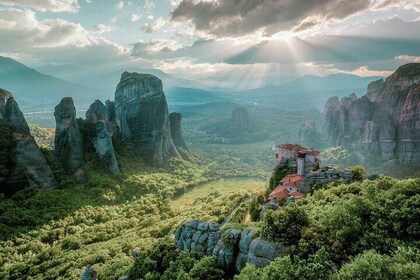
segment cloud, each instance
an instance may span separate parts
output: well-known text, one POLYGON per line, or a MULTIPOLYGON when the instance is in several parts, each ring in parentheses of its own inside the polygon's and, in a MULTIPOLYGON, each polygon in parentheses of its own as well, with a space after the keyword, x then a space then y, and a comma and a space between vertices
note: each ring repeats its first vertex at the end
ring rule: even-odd
POLYGON ((420 11, 420 3, 419 1, 407 0, 378 0, 373 2, 375 3, 372 5, 372 9, 376 9, 381 10, 386 9, 397 8, 401 8, 405 9, 410 10, 420 11))
POLYGON ((420 63, 420 55, 418 56, 411 56, 405 55, 401 55, 394 58, 404 63, 411 63, 415 62, 416 63, 420 63))
POLYGON ((361 23, 349 25, 340 29, 337 33, 341 35, 352 36, 381 37, 384 38, 402 38, 409 39, 420 38, 420 20, 410 21, 404 21, 398 17, 393 17, 387 20, 376 20, 372 22, 365 23, 361 23))
POLYGON ((74 12, 78 11, 79 7, 77 0, 45 0, 41 1, 37 0, 2 0, 0 4, 10 6, 17 6, 31 8, 41 11, 46 12, 44 11, 57 12, 74 12))
POLYGON ((166 24, 166 22, 161 16, 154 21, 150 23, 146 24, 141 27, 141 30, 146 33, 152 33, 152 32, 161 28, 166 24))
POLYGON ((96 24, 89 30, 91 34, 93 34, 98 35, 106 32, 110 32, 111 31, 111 27, 103 24, 96 24))
POLYGON ((319 24, 330 21, 343 19, 360 11, 367 9, 371 3, 367 0, 355 0, 351 1, 331 0, 310 1, 304 0, 285 0, 281 1, 265 0, 258 1, 252 0, 183 0, 172 12, 171 19, 176 22, 191 21, 197 30, 204 31, 217 37, 236 37, 259 31, 269 36, 281 31, 290 31, 299 27, 303 29, 313 25, 313 23, 319 24))
POLYGON ((151 13, 155 7, 155 6, 154 2, 150 0, 146 0, 144 4, 144 9, 149 13, 151 13))
POLYGON ((124 3, 125 2, 121 1, 119 3, 115 5, 116 8, 120 10, 124 8, 124 3))
POLYGON ((139 20, 142 16, 141 14, 132 14, 131 17, 131 21, 135 22, 139 20))
MULTIPOLYGON (((112 63, 119 60, 122 61, 122 57, 129 57, 129 50, 123 46, 113 43, 95 35, 94 32, 86 30, 80 25, 60 19, 48 20, 38 20, 32 10, 23 10, 12 8, 0 8, 0 38, 7 38, 7 40, 0 39, 0 53, 8 53, 12 49, 15 57, 24 57, 26 61, 37 61, 45 63, 69 63, 100 66, 105 63, 112 63)), ((98 31, 108 29, 106 26, 99 25, 94 28, 98 31)))

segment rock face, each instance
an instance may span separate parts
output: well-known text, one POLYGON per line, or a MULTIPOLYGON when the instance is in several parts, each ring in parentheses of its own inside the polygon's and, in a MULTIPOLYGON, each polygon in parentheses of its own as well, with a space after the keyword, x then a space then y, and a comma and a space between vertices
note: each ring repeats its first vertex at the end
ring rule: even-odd
POLYGON ((298 141, 301 145, 311 147, 316 147, 320 145, 320 133, 316 128, 315 122, 307 120, 304 127, 298 130, 298 141))
MULTIPOLYGON (((169 115, 171 132, 171 136, 173 140, 175 146, 180 152, 180 148, 186 152, 186 153, 190 153, 187 145, 184 139, 182 134, 181 123, 182 115, 179 113, 172 113, 170 114, 169 115)), ((183 158, 185 159, 185 157, 183 154, 183 158)))
POLYGON ((222 234, 219 224, 201 222, 197 220, 192 220, 184 224, 181 224, 176 231, 174 236, 174 240, 177 247, 185 251, 194 251, 204 255, 211 255, 216 259, 218 266, 230 271, 234 270, 239 271, 248 263, 253 264, 259 267, 263 267, 282 254, 286 248, 280 244, 266 241, 256 237, 258 229, 254 228, 247 228, 243 230, 229 229, 222 234))
POLYGON ((56 132, 54 142, 55 145, 54 152, 59 159, 67 173, 73 176, 76 182, 81 183, 85 181, 83 150, 82 138, 76 118, 76 110, 72 98, 68 97, 62 99, 60 103, 55 108, 54 114, 56 122, 56 132))
POLYGON ((310 191, 311 185, 316 184, 326 184, 332 182, 336 182, 340 181, 349 182, 353 179, 353 173, 350 171, 332 168, 328 168, 328 169, 324 171, 318 170, 305 175, 301 182, 301 191, 306 192, 310 191))
POLYGON ((252 121, 249 115, 247 110, 243 107, 238 107, 233 110, 229 123, 230 123, 230 128, 231 134, 235 136, 239 136, 243 135, 248 132, 249 132, 252 127, 252 121))
POLYGON ((96 151, 100 159, 111 174, 118 174, 120 171, 112 142, 112 138, 115 128, 115 123, 111 121, 115 118, 115 111, 113 106, 113 102, 107 101, 105 106, 101 101, 97 100, 91 105, 86 113, 86 121, 88 125, 89 136, 90 140, 96 151))
POLYGON ((115 93, 115 101, 116 121, 121 130, 122 137, 129 138, 134 142, 137 151, 144 159, 148 163, 155 166, 161 166, 168 157, 173 156, 180 156, 172 140, 169 119, 168 108, 161 80, 153 75, 123 72, 115 93))
POLYGON ((7 155, 7 163, 8 169, 5 178, 4 187, 0 190, 9 195, 18 190, 28 187, 34 188, 49 189, 55 186, 56 182, 51 168, 48 164, 45 157, 32 137, 28 126, 24 117, 11 93, 0 88, 0 119, 9 130, 7 135, 1 135, 9 139, 3 139, 10 144, 2 150, 0 152, 7 155))
POLYGON ((353 96, 343 98, 340 103, 337 97, 330 98, 325 106, 325 120, 324 129, 327 143, 332 146, 338 145, 349 146, 359 150, 364 150, 365 156, 372 156, 384 164, 420 164, 420 63, 410 63, 400 67, 389 77, 385 81, 379 80, 369 84, 366 95, 358 99, 353 96))

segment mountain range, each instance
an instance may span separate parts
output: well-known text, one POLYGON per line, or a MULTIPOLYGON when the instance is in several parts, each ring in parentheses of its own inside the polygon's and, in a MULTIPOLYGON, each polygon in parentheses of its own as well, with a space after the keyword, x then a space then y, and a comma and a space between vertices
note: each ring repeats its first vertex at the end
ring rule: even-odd
POLYGON ((267 107, 274 107, 286 110, 294 110, 321 109, 329 96, 334 95, 342 97, 354 92, 358 94, 364 94, 366 85, 380 77, 362 77, 346 74, 337 74, 324 77, 314 76, 303 76, 293 81, 278 85, 268 85, 264 87, 243 91, 210 87, 200 82, 176 77, 156 69, 129 68, 103 73, 80 73, 76 76, 77 69, 70 65, 46 65, 33 69, 15 60, 5 57, 0 57, 0 86, 14 93, 16 98, 24 112, 51 111, 54 107, 64 96, 72 96, 76 102, 77 109, 82 111, 87 109, 92 100, 98 99, 105 100, 113 97, 116 86, 123 71, 135 72, 152 74, 158 77, 163 81, 164 89, 171 107, 202 105, 207 103, 218 102, 233 102, 246 105, 255 105, 267 107))

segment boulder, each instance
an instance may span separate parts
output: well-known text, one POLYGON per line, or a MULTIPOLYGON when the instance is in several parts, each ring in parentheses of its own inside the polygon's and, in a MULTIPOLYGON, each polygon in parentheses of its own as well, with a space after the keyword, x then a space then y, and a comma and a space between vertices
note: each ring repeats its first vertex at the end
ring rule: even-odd
POLYGON ((77 183, 83 183, 85 180, 83 152, 83 143, 82 138, 76 118, 76 111, 72 97, 64 97, 61 101, 55 108, 54 114, 56 122, 56 132, 54 142, 55 145, 54 152, 62 164, 65 170, 74 178, 77 183))
POLYGON ((6 156, 4 164, 8 167, 4 182, 0 190, 8 195, 10 195, 19 190, 27 187, 44 189, 48 189, 52 188, 56 185, 56 181, 52 171, 44 155, 41 151, 30 133, 30 131, 25 119, 11 93, 0 88, 0 109, 1 119, 8 131, 7 135, 1 135, 9 139, 3 139, 9 144, 4 146, 0 146, 0 152, 6 156))
POLYGON ((93 266, 89 265, 84 269, 84 270, 81 277, 81 280, 98 280, 98 274, 96 270, 93 266))
POLYGON ((121 136, 131 139, 135 145, 137 153, 144 158, 147 163, 156 166, 161 166, 169 157, 173 156, 180 157, 180 156, 172 140, 167 102, 163 89, 162 81, 153 75, 124 72, 118 85, 115 94, 115 110, 117 123, 121 130, 121 136))
POLYGON ((111 105, 108 101, 108 109, 101 101, 97 100, 91 105, 86 113, 86 121, 88 126, 89 136, 91 142, 102 163, 106 166, 107 170, 112 174, 116 174, 120 173, 120 171, 116 157, 112 141, 112 137, 114 133, 114 129, 115 127, 114 123, 109 120, 113 118, 111 110, 110 109, 111 105))
POLYGON ((257 266, 260 267, 267 265, 270 262, 284 253, 287 248, 279 243, 275 243, 263 240, 259 238, 255 238, 257 239, 253 239, 249 246, 248 258, 248 262, 257 266))

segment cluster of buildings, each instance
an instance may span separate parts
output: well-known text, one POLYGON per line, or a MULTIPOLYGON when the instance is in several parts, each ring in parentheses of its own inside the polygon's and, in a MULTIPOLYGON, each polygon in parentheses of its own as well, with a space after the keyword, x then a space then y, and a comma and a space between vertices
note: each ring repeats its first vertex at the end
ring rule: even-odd
POLYGON ((289 199, 296 200, 302 198, 304 194, 302 188, 302 181, 307 173, 317 170, 320 164, 319 153, 317 150, 312 149, 308 149, 296 144, 280 144, 276 151, 276 156, 278 163, 290 160, 292 161, 296 161, 296 174, 291 174, 287 175, 280 181, 278 186, 269 194, 269 199, 276 198, 279 200, 284 199, 289 199))

